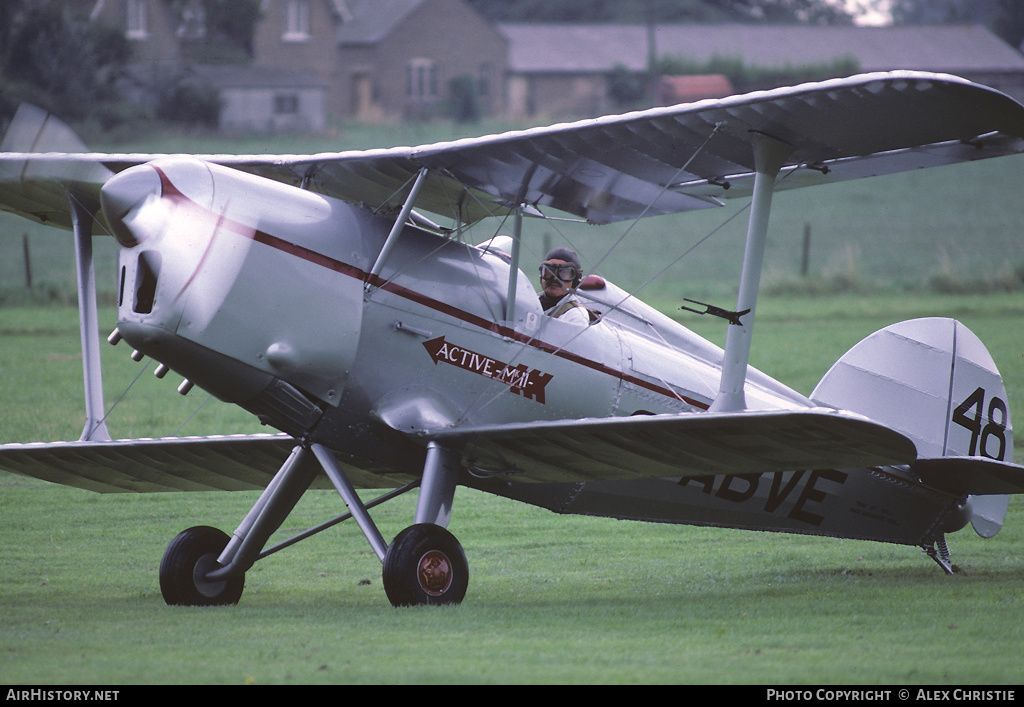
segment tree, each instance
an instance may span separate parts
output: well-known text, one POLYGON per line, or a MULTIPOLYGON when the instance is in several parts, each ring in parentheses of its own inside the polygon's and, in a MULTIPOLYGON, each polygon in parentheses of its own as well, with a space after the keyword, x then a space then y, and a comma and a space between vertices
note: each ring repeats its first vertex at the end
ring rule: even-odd
POLYGON ((852 24, 853 18, 841 3, 831 0, 705 0, 707 4, 717 7, 740 20, 774 23, 792 23, 825 25, 844 24, 852 24))
POLYGON ((192 59, 201 63, 245 63, 251 60, 253 53, 253 41, 256 26, 262 18, 261 0, 201 0, 198 4, 184 0, 165 0, 187 35, 192 59))
POLYGON ((894 23, 899 24, 956 23, 975 23, 984 25, 1015 48, 1019 48, 1024 40, 1024 3, 1019 0, 892 0, 891 10, 894 23))
POLYGON ((74 16, 64 3, 54 1, 28 2, 20 0, 4 0, 2 46, 0 50, 0 117, 9 118, 21 102, 30 102, 70 120, 99 119, 102 123, 114 120, 121 113, 115 83, 130 56, 130 48, 122 33, 74 16))
POLYGON ((1024 4, 1017 0, 1000 0, 1000 9, 992 26, 993 31, 1015 48, 1021 49, 1024 44, 1024 4))
POLYGON ((216 34, 226 38, 244 51, 247 55, 252 56, 255 27, 262 18, 261 0, 205 0, 204 5, 206 10, 208 24, 216 34))
POLYGON ((475 123, 479 121, 482 115, 482 111, 477 82, 472 75, 462 74, 452 79, 449 83, 451 117, 458 123, 475 123))

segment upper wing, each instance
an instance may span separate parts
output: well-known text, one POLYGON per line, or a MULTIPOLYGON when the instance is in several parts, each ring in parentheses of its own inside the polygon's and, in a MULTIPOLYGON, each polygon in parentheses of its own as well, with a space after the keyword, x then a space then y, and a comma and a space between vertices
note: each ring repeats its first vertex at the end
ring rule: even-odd
MULTIPOLYGON (((545 127, 424 146, 306 155, 200 155, 204 159, 290 183, 302 183, 328 195, 382 209, 400 208, 411 179, 422 169, 430 170, 415 206, 466 222, 505 212, 518 203, 549 207, 599 223, 691 210, 719 204, 718 198, 750 196, 754 166, 751 132, 766 133, 795 147, 782 172, 779 188, 793 188, 1024 152, 1024 107, 1000 92, 953 76, 914 72, 894 72, 859 76, 545 127)), ((55 220, 65 198, 60 178, 87 164, 117 171, 157 155, 34 155, 22 153, 0 157, 0 201, 28 216, 55 220)), ((74 183, 86 198, 94 197, 99 187, 87 179, 74 183)), ((29 150, 22 138, 20 148, 5 140, 5 149, 29 150)))
POLYGON ((997 91, 950 76, 900 72, 866 75, 634 113, 418 149, 416 160, 507 203, 521 202, 549 206, 601 223, 696 209, 716 203, 717 198, 750 196, 753 186, 754 160, 751 133, 764 133, 795 147, 778 183, 781 188, 793 188, 1024 151, 1024 107, 997 91), (802 167, 809 167, 792 176, 787 173, 802 167))
POLYGON ((463 462, 473 474, 508 475, 511 480, 531 482, 566 482, 755 473, 810 469, 861 467, 912 463, 917 451, 912 441, 898 432, 849 413, 822 409, 795 411, 671 414, 499 425, 469 429, 457 428, 430 436, 436 440, 461 447, 463 462))

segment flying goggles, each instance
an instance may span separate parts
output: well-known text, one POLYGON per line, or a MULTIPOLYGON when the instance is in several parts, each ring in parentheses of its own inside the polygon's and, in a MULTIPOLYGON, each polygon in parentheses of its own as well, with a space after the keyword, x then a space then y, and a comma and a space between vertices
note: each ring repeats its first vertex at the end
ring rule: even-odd
POLYGON ((539 269, 541 279, 549 280, 552 279, 558 279, 565 282, 571 282, 576 280, 580 274, 579 270, 573 265, 561 265, 542 263, 539 269))

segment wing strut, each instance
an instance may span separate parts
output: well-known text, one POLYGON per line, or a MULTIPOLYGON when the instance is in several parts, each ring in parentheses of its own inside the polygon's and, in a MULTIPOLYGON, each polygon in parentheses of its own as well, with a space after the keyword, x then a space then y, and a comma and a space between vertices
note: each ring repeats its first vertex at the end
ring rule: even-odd
POLYGON ((746 243, 736 308, 736 312, 748 311, 740 324, 731 323, 727 330, 724 361, 719 393, 708 410, 715 412, 732 412, 746 409, 744 387, 751 344, 754 320, 775 180, 781 168, 794 148, 790 145, 763 133, 751 132, 755 162, 755 176, 746 243))
POLYGON ((393 248, 401 232, 409 218, 411 212, 427 174, 427 168, 421 168, 418 173, 398 217, 395 221, 385 243, 370 272, 371 276, 379 276, 385 262, 390 252, 393 248))
POLYGON ((507 292, 506 310, 505 315, 506 321, 511 322, 514 318, 520 257, 524 202, 529 185, 538 167, 538 163, 534 163, 527 170, 523 178, 516 201, 514 216, 514 224, 513 243, 507 292))
POLYGON ((106 427, 100 351, 98 315, 92 238, 91 234, 93 219, 92 213, 69 192, 67 196, 70 208, 74 235, 78 296, 86 418, 81 441, 110 441, 111 437, 106 427))
POLYGON ((510 323, 515 318, 515 304, 517 296, 517 286, 521 246, 523 208, 521 203, 515 207, 511 257, 509 277, 507 291, 505 320, 510 323))

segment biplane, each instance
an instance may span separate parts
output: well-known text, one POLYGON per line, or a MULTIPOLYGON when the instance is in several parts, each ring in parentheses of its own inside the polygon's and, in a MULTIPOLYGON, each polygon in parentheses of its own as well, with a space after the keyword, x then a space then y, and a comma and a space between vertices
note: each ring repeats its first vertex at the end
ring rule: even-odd
POLYGON ((468 590, 468 560, 448 527, 460 484, 561 513, 857 538, 920 547, 948 574, 954 571, 945 536, 968 526, 987 538, 1001 529, 1011 494, 1024 492, 1024 467, 1013 463, 1010 409, 999 370, 979 338, 954 319, 930 318, 896 323, 869 336, 840 358, 807 397, 748 365, 772 198, 774 192, 1024 152, 1024 107, 1000 92, 956 77, 916 72, 870 74, 439 144, 306 155, 174 155, 90 153, 59 120, 24 107, 7 131, 0 158, 0 200, 4 209, 72 232, 78 268, 86 423, 80 440, 0 445, 0 469, 103 493, 260 489, 260 496, 232 535, 204 525, 185 530, 170 542, 160 565, 160 590, 169 605, 236 604, 253 563, 339 521, 353 518, 381 563, 384 591, 393 605, 460 603, 468 590), (695 311, 723 318, 725 347, 715 346, 598 274, 581 278, 574 290, 589 314, 585 323, 545 315, 522 251, 524 221, 569 217, 601 226, 722 205, 731 199, 749 199, 749 219, 735 311, 693 302, 695 311), (277 432, 263 435, 112 440, 105 422, 92 238, 113 237, 118 243, 116 328, 108 336, 170 373, 250 413, 277 432), (335 489, 348 509, 282 544, 266 545, 308 489, 335 489), (411 525, 387 543, 369 511, 413 489, 418 493, 411 525), (468 243, 467 227, 491 219, 499 226, 483 242, 468 243), (364 502, 364 489, 385 489, 382 496, 364 502))

